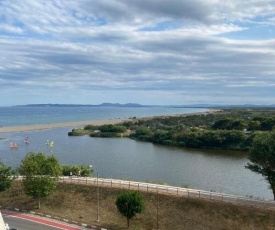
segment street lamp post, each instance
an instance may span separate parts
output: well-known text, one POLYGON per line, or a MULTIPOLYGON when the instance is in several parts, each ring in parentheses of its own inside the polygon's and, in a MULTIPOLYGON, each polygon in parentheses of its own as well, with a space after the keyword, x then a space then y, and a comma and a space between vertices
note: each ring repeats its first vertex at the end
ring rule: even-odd
MULTIPOLYGON (((99 222, 99 190, 98 175, 98 171, 97 173, 97 222, 99 222)), ((93 166, 92 165, 88 166, 92 169, 93 166)))
POLYGON ((99 222, 99 191, 98 178, 98 171, 97 173, 97 222, 99 222))
POLYGON ((159 190, 157 193, 157 229, 159 229, 159 190))

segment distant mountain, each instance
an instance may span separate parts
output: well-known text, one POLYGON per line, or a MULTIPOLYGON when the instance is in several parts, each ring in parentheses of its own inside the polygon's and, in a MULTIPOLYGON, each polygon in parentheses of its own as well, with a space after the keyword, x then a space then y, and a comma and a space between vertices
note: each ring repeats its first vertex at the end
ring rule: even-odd
POLYGON ((146 107, 148 106, 138 104, 136 103, 129 103, 125 104, 115 103, 101 103, 103 104, 96 105, 78 104, 33 104, 21 105, 17 105, 17 107, 51 107, 146 107))
POLYGON ((212 104, 199 104, 179 105, 143 105, 135 103, 128 103, 124 104, 116 103, 104 103, 96 105, 78 104, 36 104, 18 105, 19 108, 21 106, 26 107, 159 107, 180 108, 275 108, 275 104, 267 105, 257 105, 253 104, 233 105, 212 104))
POLYGON ((97 106, 104 107, 146 107, 148 106, 138 104, 136 103, 128 103, 124 104, 116 103, 103 103, 97 106))

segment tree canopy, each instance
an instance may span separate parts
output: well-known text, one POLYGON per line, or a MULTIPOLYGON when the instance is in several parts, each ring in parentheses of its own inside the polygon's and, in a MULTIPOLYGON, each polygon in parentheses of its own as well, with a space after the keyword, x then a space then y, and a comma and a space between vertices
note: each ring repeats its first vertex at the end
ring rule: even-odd
POLYGON ((258 131, 263 131, 268 132, 275 129, 275 110, 266 108, 236 108, 228 109, 224 108, 214 113, 194 114, 193 115, 165 116, 156 117, 141 119, 135 119, 116 125, 108 125, 98 126, 88 125, 81 129, 72 130, 69 134, 73 136, 84 135, 89 135, 92 137, 129 137, 136 140, 147 141, 159 144, 185 147, 200 148, 212 148, 219 149, 248 151, 254 138, 254 133, 258 131), (128 131, 123 133, 126 129, 128 131))
POLYGON ((46 156, 43 152, 36 153, 30 151, 21 162, 20 168, 20 172, 23 176, 23 183, 24 189, 27 195, 31 196, 36 199, 38 199, 39 205, 40 209, 40 202, 41 198, 45 198, 49 196, 54 190, 56 186, 56 182, 61 174, 61 167, 58 160, 53 156, 46 156))
POLYGON ((270 185, 270 189, 271 188, 273 193, 274 199, 275 201, 275 131, 271 131, 273 132, 260 132, 256 134, 251 146, 249 158, 250 162, 247 164, 246 168, 247 168, 259 174, 263 175, 270 185))
POLYGON ((136 191, 125 191, 118 196, 116 201, 116 205, 120 213, 126 217, 127 219, 127 225, 129 229, 129 223, 130 219, 134 217, 137 214, 142 212, 145 208, 143 199, 140 193, 136 191))
POLYGON ((12 174, 13 176, 13 172, 12 168, 5 165, 4 164, 4 163, 0 161, 0 192, 5 190, 11 187, 11 184, 13 179, 12 174))

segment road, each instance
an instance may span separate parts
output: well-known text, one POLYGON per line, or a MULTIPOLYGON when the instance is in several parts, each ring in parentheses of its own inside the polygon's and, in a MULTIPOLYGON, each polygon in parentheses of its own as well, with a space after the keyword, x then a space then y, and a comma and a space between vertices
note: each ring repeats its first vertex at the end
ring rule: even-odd
POLYGON ((8 223, 10 228, 14 228, 20 230, 58 230, 62 229, 67 230, 79 230, 84 229, 82 226, 82 228, 78 226, 72 225, 67 224, 45 218, 40 217, 31 215, 31 214, 20 213, 8 211, 2 211, 2 215, 5 222, 8 223))

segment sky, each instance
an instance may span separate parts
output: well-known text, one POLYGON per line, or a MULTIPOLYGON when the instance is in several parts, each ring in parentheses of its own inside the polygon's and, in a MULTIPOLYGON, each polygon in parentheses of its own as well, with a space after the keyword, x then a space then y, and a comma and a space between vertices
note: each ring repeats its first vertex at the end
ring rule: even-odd
POLYGON ((73 104, 136 103, 147 105, 227 104, 275 104, 275 0, 133 0, 0 0, 0 106, 45 103, 73 104))

